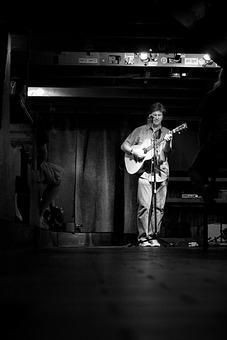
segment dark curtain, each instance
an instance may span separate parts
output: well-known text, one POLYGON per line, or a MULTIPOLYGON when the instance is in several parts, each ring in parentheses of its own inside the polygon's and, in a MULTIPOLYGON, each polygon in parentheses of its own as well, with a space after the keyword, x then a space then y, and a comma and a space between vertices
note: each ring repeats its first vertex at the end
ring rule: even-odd
MULTIPOLYGON (((126 213, 124 218, 124 196, 130 197, 126 206, 127 211, 131 210, 133 200, 124 185, 124 178, 129 176, 125 173, 123 159, 123 153, 120 149, 121 142, 125 136, 123 129, 122 124, 115 119, 108 121, 108 117, 104 119, 95 121, 87 118, 87 123, 84 122, 85 118, 77 120, 70 118, 65 118, 58 124, 51 128, 49 135, 49 160, 63 166, 65 174, 61 185, 61 189, 56 200, 63 208, 66 223, 72 221, 77 225, 82 227, 84 231, 95 232, 123 232, 125 228, 125 224, 124 219, 129 220, 126 224, 131 224, 131 217, 126 213)), ((129 190, 132 190, 128 182, 129 190)), ((127 230, 131 230, 128 226, 127 230)))
MULTIPOLYGON (((132 119, 125 118, 120 120, 120 117, 113 117, 106 115, 106 117, 90 118, 89 116, 81 118, 61 117, 57 123, 55 116, 55 119, 49 134, 49 157, 51 161, 63 166, 65 173, 59 194, 56 201, 64 210, 65 222, 74 222, 82 227, 84 231, 95 232, 113 232, 136 233, 136 219, 137 201, 136 197, 137 189, 137 175, 128 175, 124 167, 124 155, 120 148, 121 144, 131 130, 142 123, 141 117, 132 119)), ((182 133, 181 137, 176 138, 176 144, 171 163, 174 171, 174 158, 179 169, 187 169, 196 150, 196 136, 190 138, 182 133), (181 147, 185 142, 185 148, 181 147)))
POLYGON ((118 164, 116 162, 116 145, 118 144, 115 132, 104 129, 93 130, 95 131, 78 129, 76 132, 75 177, 75 218, 76 224, 81 224, 86 227, 89 231, 108 232, 114 231, 114 213, 117 203, 115 200, 115 196, 118 184, 116 180, 116 168, 118 164))

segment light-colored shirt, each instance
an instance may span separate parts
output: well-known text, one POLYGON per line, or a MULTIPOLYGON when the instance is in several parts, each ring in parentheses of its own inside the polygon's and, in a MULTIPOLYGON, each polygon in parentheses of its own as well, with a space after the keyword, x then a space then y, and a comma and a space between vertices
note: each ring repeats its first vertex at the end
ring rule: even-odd
MULTIPOLYGON (((167 155, 164 151, 164 158, 160 159, 159 155, 161 154, 162 150, 166 143, 164 137, 170 130, 162 126, 154 132, 152 128, 147 124, 138 127, 131 132, 124 142, 128 142, 131 146, 135 145, 152 146, 154 142, 154 134, 155 132, 155 143, 157 147, 157 164, 155 174, 155 178, 157 182, 161 182, 167 180, 169 176, 169 167, 167 155)), ((145 160, 141 168, 138 173, 142 179, 143 178, 147 179, 150 181, 154 181, 154 170, 152 166, 152 160, 145 160)), ((172 144, 169 145, 172 146, 172 144)))

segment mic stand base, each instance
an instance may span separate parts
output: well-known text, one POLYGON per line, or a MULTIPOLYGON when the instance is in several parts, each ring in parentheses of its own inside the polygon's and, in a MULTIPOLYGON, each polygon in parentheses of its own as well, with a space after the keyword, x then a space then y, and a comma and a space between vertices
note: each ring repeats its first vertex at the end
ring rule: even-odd
MULTIPOLYGON (((151 138, 151 146, 153 143, 153 157, 151 158, 151 162, 150 166, 151 174, 153 173, 153 179, 154 179, 152 184, 152 195, 153 207, 152 207, 154 215, 154 221, 155 231, 152 239, 156 239, 159 244, 161 245, 161 244, 165 246, 165 247, 170 246, 168 247, 172 246, 172 243, 169 242, 162 239, 158 237, 157 224, 157 198, 156 196, 157 192, 157 188, 156 175, 157 167, 156 148, 156 140, 155 133, 153 133, 153 141, 151 138)), ((159 246, 157 243, 157 247, 159 247, 159 246)))
POLYGON ((157 242, 161 245, 165 247, 173 247, 174 245, 174 243, 173 242, 169 242, 169 241, 163 239, 162 237, 158 236, 158 234, 154 234, 152 238, 152 240, 157 240, 157 242))

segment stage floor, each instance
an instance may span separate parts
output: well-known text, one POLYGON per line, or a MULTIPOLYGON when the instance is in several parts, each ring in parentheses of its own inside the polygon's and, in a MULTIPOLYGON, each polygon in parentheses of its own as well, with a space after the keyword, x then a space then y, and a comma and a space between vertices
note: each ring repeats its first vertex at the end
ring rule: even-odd
POLYGON ((195 248, 146 248, 119 246, 68 248, 56 248, 37 250, 19 250, 3 251, 0 258, 1 264, 1 283, 0 295, 2 315, 1 320, 1 332, 6 334, 4 339, 72 339, 126 340, 161 339, 185 340, 192 339, 221 339, 226 332, 227 306, 227 248, 212 248, 205 252, 201 249, 195 248))

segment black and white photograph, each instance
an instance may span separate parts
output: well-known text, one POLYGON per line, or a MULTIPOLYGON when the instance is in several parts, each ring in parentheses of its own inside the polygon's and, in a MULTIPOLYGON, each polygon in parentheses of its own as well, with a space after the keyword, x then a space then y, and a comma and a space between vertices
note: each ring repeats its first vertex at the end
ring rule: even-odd
POLYGON ((227 112, 227 16, 224 2, 217 0, 168 1, 151 0, 147 2, 51 2, 9 3, 1 6, 0 17, 0 277, 1 337, 6 340, 217 340, 226 338, 227 302, 227 112))

